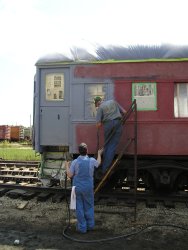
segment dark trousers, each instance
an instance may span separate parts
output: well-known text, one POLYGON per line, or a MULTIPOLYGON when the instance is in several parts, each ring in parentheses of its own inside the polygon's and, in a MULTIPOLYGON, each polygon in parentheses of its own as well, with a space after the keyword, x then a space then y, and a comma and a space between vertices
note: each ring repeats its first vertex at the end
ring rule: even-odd
POLYGON ((104 153, 104 157, 102 166, 103 174, 111 164, 115 155, 116 149, 118 145, 122 132, 122 124, 121 120, 110 120, 112 121, 105 122, 104 125, 104 138, 105 142, 104 153))

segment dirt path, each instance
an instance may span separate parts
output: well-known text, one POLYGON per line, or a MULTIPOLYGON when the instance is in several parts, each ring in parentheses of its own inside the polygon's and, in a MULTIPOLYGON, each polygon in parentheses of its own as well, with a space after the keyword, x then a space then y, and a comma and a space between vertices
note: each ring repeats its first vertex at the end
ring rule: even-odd
POLYGON ((137 209, 137 221, 133 223, 134 215, 134 208, 123 208, 124 213, 119 214, 111 207, 100 207, 96 206, 96 211, 95 215, 96 221, 96 226, 94 231, 83 235, 78 234, 75 229, 75 215, 71 211, 71 226, 67 233, 73 240, 63 237, 63 231, 67 224, 67 218, 68 218, 66 205, 64 202, 60 203, 53 203, 50 201, 44 203, 34 200, 26 202, 18 199, 11 199, 7 197, 0 197, 0 250, 37 250, 41 249, 46 250, 55 250, 59 249, 72 250, 76 249, 80 250, 84 249, 91 250, 97 249, 128 250, 154 250, 164 249, 173 250, 183 250, 187 249, 188 243, 188 230, 183 230, 188 227, 188 210, 183 203, 178 204, 175 209, 166 209, 160 203, 157 209, 147 209, 144 204, 140 203, 137 209), (119 237, 121 235, 127 235, 135 232, 139 232, 138 234, 128 237, 119 237), (147 227, 145 230, 141 230, 148 225, 158 223, 163 225, 147 227), (117 238, 110 241, 101 241, 99 240, 109 238, 112 237, 117 237, 117 238), (112 210, 108 214, 99 212, 99 211, 112 210), (171 227, 172 224, 181 227, 171 227), (89 243, 87 241, 98 241, 89 243), (80 240, 81 242, 76 242, 80 240))

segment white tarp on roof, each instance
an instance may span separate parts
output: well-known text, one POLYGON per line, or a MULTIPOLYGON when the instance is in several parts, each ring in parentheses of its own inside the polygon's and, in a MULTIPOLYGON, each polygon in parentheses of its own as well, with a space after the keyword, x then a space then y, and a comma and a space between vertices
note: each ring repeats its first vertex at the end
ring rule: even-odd
POLYGON ((43 63, 58 62, 72 62, 87 61, 91 61, 98 60, 96 61, 107 60, 131 60, 154 59, 171 59, 184 58, 188 58, 188 46, 172 45, 164 44, 166 45, 138 45, 123 47, 125 46, 116 46, 112 45, 106 46, 99 46, 94 48, 93 53, 84 48, 76 47, 72 47, 67 55, 59 53, 49 54, 42 57, 37 61, 37 64, 43 63))

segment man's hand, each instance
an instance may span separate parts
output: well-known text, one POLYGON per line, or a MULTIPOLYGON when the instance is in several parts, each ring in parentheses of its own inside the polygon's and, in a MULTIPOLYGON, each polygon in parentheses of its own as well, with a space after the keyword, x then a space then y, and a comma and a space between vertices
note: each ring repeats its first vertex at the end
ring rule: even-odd
POLYGON ((102 148, 98 150, 98 154, 101 156, 103 153, 104 149, 102 148))
POLYGON ((99 121, 97 124, 96 122, 96 127, 99 129, 102 125, 101 121, 100 123, 99 121))

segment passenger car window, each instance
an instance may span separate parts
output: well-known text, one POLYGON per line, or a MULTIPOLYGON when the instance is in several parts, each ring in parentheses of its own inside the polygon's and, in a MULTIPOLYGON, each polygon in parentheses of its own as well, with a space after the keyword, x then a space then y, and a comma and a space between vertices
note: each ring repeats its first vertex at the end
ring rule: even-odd
POLYGON ((107 84, 103 83, 94 83, 92 84, 85 84, 85 114, 84 116, 86 120, 90 119, 94 119, 96 115, 96 108, 94 102, 94 98, 97 96, 99 96, 103 99, 101 100, 105 100, 107 92, 107 84))
POLYGON ((174 94, 174 116, 177 117, 188 117, 188 83, 177 83, 176 85, 175 83, 174 94))

